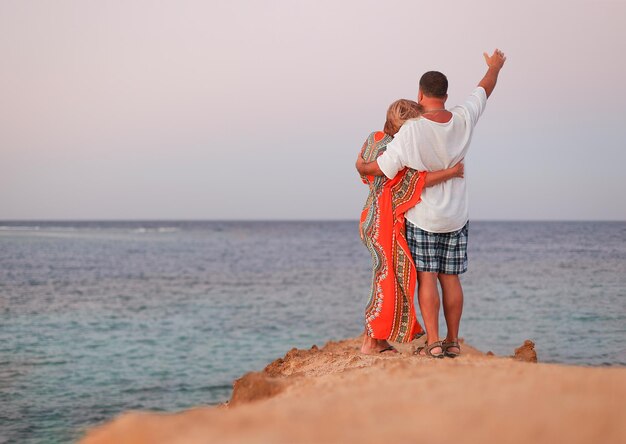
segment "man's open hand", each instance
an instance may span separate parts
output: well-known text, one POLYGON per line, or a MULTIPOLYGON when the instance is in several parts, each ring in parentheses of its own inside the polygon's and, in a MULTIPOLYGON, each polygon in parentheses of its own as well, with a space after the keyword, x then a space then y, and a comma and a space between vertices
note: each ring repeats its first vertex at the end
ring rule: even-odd
POLYGON ((490 57, 487 53, 483 53, 486 62, 489 68, 494 68, 500 70, 503 66, 506 60, 506 57, 502 51, 497 48, 490 57))
POLYGON ((497 82, 499 73, 506 60, 504 53, 497 48, 491 56, 486 53, 483 54, 488 67, 487 73, 485 75, 478 85, 484 89, 487 97, 489 97, 493 91, 497 82))

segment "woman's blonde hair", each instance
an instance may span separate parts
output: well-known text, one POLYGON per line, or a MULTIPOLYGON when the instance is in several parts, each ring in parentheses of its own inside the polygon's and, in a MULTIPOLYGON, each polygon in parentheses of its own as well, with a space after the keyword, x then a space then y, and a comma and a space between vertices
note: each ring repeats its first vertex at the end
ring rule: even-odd
POLYGON ((384 132, 389 135, 394 136, 405 122, 410 119, 419 117, 423 111, 423 106, 414 101, 405 99, 401 99, 392 103, 388 108, 386 120, 384 127, 384 132))

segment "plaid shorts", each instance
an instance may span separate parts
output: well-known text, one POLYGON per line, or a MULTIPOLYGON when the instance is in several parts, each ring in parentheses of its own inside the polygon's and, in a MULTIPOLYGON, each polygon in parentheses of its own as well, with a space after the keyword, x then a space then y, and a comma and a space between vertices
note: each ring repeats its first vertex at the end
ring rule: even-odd
POLYGON ((417 227, 407 220, 406 223, 406 234, 407 242, 416 266, 417 271, 432 272, 447 274, 461 274, 467 271, 468 261, 467 254, 468 228, 469 222, 461 229, 453 232, 445 233, 433 233, 425 231, 417 227))

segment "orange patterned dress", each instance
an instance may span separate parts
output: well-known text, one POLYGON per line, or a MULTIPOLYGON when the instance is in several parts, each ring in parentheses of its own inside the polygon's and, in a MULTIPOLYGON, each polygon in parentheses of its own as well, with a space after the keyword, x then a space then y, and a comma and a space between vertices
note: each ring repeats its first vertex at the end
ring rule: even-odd
MULTIPOLYGON (((426 174, 410 169, 404 169, 391 180, 384 177, 362 176, 362 181, 369 186, 370 192, 360 218, 360 237, 372 255, 373 265, 373 277, 370 298, 366 308, 365 317, 366 332, 370 337, 398 342, 409 342, 425 333, 417 320, 413 301, 416 287, 416 269, 405 236, 405 212, 420 202, 426 174)), ((366 162, 373 161, 384 152, 388 143, 394 139, 382 132, 374 132, 366 139, 360 154, 366 162)))

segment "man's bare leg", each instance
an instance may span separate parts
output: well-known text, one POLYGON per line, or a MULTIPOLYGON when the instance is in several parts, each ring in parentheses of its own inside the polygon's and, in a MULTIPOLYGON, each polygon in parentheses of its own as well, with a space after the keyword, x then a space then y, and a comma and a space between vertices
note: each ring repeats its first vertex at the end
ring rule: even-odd
MULTIPOLYGON (((437 273, 431 272, 423 272, 417 271, 418 289, 418 299, 420 308, 424 322, 427 336, 427 344, 429 345, 439 340, 438 321, 440 305, 439 293, 437 283, 437 273)), ((431 352, 435 354, 443 353, 440 347, 434 347, 431 352)))
MULTIPOLYGON (((459 275, 443 274, 439 274, 439 282, 441 283, 443 295, 442 294, 444 314, 447 326, 447 331, 446 342, 458 341, 458 336, 460 323, 463 307, 463 292, 460 280, 459 275)), ((460 348, 450 346, 449 351, 455 353, 460 353, 460 348)))

